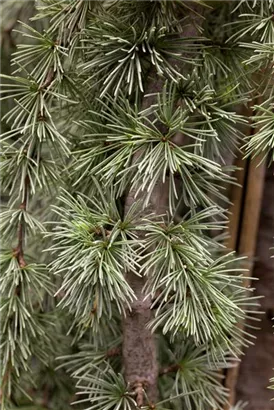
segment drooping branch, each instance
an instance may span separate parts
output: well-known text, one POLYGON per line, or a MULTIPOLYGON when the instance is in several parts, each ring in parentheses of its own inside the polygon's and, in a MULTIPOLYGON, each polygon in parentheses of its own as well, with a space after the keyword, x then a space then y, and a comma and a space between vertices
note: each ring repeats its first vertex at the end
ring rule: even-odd
MULTIPOLYGON (((24 252, 25 230, 25 223, 23 219, 21 218, 19 223, 18 230, 18 242, 17 246, 15 250, 15 255, 18 261, 20 268, 24 268, 26 266, 26 262, 24 256, 24 252)), ((23 199, 20 205, 20 209, 24 212, 26 212, 27 208, 28 197, 29 191, 29 179, 28 174, 25 178, 23 199)))
MULTIPOLYGON (((18 223, 17 246, 13 251, 14 256, 17 260, 20 268, 24 268, 27 264, 24 257, 25 228, 25 224, 24 219, 20 218, 19 225, 18 223)), ((0 401, 2 401, 5 395, 5 389, 11 374, 12 368, 12 364, 11 357, 9 354, 9 357, 5 371, 5 372, 2 378, 0 390, 0 401)), ((29 186, 29 177, 26 175, 24 185, 24 191, 22 201, 19 207, 23 212, 27 209, 28 196, 29 186)), ((20 297, 21 288, 20 290, 20 284, 18 284, 15 289, 15 296, 20 297)))

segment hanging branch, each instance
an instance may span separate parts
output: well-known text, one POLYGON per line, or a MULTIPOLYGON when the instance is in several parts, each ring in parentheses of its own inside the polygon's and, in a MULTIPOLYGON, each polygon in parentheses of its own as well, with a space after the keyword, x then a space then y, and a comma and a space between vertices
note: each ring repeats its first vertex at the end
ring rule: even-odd
MULTIPOLYGON (((14 250, 14 255, 18 262, 20 269, 24 269, 27 264, 25 260, 24 253, 25 231, 25 222, 21 219, 18 226, 17 246, 14 250)), ((10 378, 12 369, 11 357, 10 356, 7 364, 5 373, 2 379, 0 391, 0 400, 3 406, 3 401, 5 397, 5 388, 7 383, 10 378)), ((23 212, 26 212, 29 192, 29 179, 28 174, 25 178, 23 199, 19 207, 23 212)), ((20 284, 18 284, 15 289, 15 293, 16 297, 20 298, 21 289, 20 288, 20 284)), ((8 395, 8 399, 10 399, 10 395, 8 395)))
MULTIPOLYGON (((18 229, 18 243, 16 248, 15 249, 15 255, 18 261, 20 268, 24 268, 27 264, 24 257, 24 253, 25 231, 25 223, 21 218, 18 229)), ((25 178, 23 199, 21 203, 19 208, 24 212, 28 211, 27 210, 27 205, 29 193, 29 177, 28 174, 25 178)))
MULTIPOLYGON (((11 180, 14 174, 21 183, 20 190, 21 202, 19 206, 19 212, 15 209, 8 209, 7 214, 18 216, 17 237, 17 243, 6 266, 6 282, 11 281, 12 286, 14 282, 14 275, 9 275, 9 269, 13 268, 13 258, 18 261, 18 270, 25 270, 26 275, 19 274, 13 295, 9 296, 6 304, 8 315, 20 308, 21 305, 25 307, 24 313, 20 315, 14 313, 4 321, 5 336, 10 337, 8 332, 12 331, 13 345, 9 346, 10 340, 6 341, 5 352, 5 368, 1 383, 1 400, 10 399, 13 388, 17 389, 17 385, 13 385, 13 374, 15 379, 26 370, 30 371, 28 360, 33 353, 43 361, 48 352, 42 352, 35 345, 32 338, 37 339, 41 337, 46 346, 47 335, 43 329, 48 323, 40 321, 40 317, 33 315, 37 306, 41 306, 44 292, 51 293, 52 289, 44 264, 28 263, 25 256, 25 248, 26 236, 28 229, 33 233, 36 229, 43 230, 42 224, 28 213, 30 194, 34 192, 38 184, 40 189, 48 189, 49 184, 55 180, 54 170, 47 168, 49 164, 55 164, 51 161, 43 158, 39 155, 42 149, 47 143, 47 138, 64 151, 64 138, 58 132, 51 118, 49 129, 45 118, 50 111, 50 105, 53 95, 45 90, 53 83, 57 72, 62 74, 61 57, 65 56, 62 49, 58 55, 59 49, 50 47, 48 37, 42 35, 33 28, 21 23, 26 30, 26 37, 30 31, 30 37, 35 38, 40 45, 42 60, 46 51, 48 57, 46 61, 48 66, 42 65, 46 72, 39 86, 41 71, 39 73, 40 60, 37 64, 37 70, 33 70, 30 74, 31 80, 25 78, 4 76, 7 79, 16 81, 23 86, 23 93, 19 93, 19 100, 15 99, 16 104, 4 118, 9 122, 13 119, 15 125, 4 135, 4 175, 5 189, 10 189, 10 195, 15 193, 18 181, 11 180), (31 302, 31 297, 26 298, 26 285, 29 293, 32 286, 35 291, 36 304, 31 302), (8 144, 9 138, 16 138, 17 142, 23 144, 19 149, 14 144, 8 144), (18 351, 23 357, 14 357, 14 345, 18 351), (30 271, 32 275, 32 283, 26 284, 30 271), (54 72, 53 66, 58 61, 57 68, 54 72), (8 383, 8 392, 5 391, 8 383), (32 105, 27 105, 30 100, 32 105)), ((13 62, 21 67, 25 66, 27 71, 29 62, 25 60, 25 51, 27 47, 31 55, 33 53, 36 62, 35 48, 32 43, 28 45, 22 45, 23 51, 16 52, 13 62)), ((4 88, 4 99, 8 98, 8 94, 12 94, 14 99, 13 89, 19 86, 9 84, 8 88, 4 88)), ((6 239, 8 243, 13 240, 8 233, 6 239)), ((58 99, 59 95, 56 91, 53 98, 58 99)), ((2 296, 7 298, 6 293, 2 296)), ((58 44, 53 42, 53 46, 58 44)))

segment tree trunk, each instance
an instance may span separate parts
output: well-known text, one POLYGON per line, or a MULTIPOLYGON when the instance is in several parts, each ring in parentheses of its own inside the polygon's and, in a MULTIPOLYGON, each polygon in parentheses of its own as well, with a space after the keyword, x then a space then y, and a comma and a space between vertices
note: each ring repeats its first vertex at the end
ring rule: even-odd
MULTIPOLYGON (((143 290, 146 280, 144 277, 138 277, 135 273, 129 272, 126 277, 129 284, 135 293, 136 299, 131 304, 131 311, 127 311, 127 314, 123 322, 123 360, 125 371, 125 378, 135 392, 137 405, 140 407, 144 404, 144 397, 143 390, 145 390, 150 403, 153 403, 157 401, 158 394, 157 389, 158 370, 157 349, 155 337, 147 327, 148 322, 153 318, 153 313, 151 309, 151 298, 147 297, 144 301, 145 295, 143 290)), ((167 211, 169 186, 167 178, 165 185, 159 180, 155 187, 148 205, 145 209, 146 214, 154 213, 157 215, 163 214, 167 211)), ((136 198, 136 190, 131 189, 128 194, 125 203, 125 214, 132 204, 138 200, 142 203, 144 199, 144 195, 141 191, 136 198)), ((155 82, 155 77, 149 80, 147 88, 147 93, 161 92, 163 85, 163 78, 158 78, 155 82)), ((142 154, 142 149, 134 155, 132 162, 135 163, 142 154)), ((150 96, 145 102, 143 108, 152 105, 153 102, 150 96)), ((144 234, 139 232, 139 238, 143 240, 144 234)), ((148 271, 147 276, 151 276, 148 271)))
MULTIPOLYGON (((143 289, 146 282, 146 278, 137 276, 133 273, 129 272, 126 277, 129 284, 134 291, 137 299, 132 302, 131 307, 123 321, 123 361, 125 377, 126 382, 130 384, 131 389, 134 391, 138 408, 146 403, 155 403, 158 398, 158 390, 157 385, 159 369, 158 370, 157 349, 155 337, 147 327, 148 322, 153 318, 153 312, 151 309, 151 299, 144 294, 143 289)), ((168 176, 165 183, 159 180, 155 187, 148 205, 145 209, 145 214, 153 213, 157 215, 166 214, 168 207, 169 183, 168 176)), ((184 37, 193 37, 198 35, 197 25, 201 23, 202 17, 198 14, 203 12, 202 6, 192 5, 192 9, 196 12, 189 11, 189 15, 190 23, 180 35, 184 37)), ((154 68, 152 68, 145 91, 146 94, 158 93, 162 92, 165 81, 165 77, 159 77, 154 68)), ((136 190, 131 189, 126 197, 125 206, 125 214, 132 204, 138 200, 142 203, 144 200, 144 195, 141 191, 136 198, 136 190)), ((156 96, 151 96, 144 99, 142 109, 146 109, 156 102, 156 96)), ((174 136, 177 145, 183 145, 184 143, 182 134, 174 136)), ((139 150, 132 159, 132 163, 135 163, 142 154, 142 149, 139 150)), ((178 62, 170 60, 170 64, 178 64, 178 62)), ((143 233, 139 233, 140 240, 143 236, 143 233)), ((160 131, 164 134, 165 130, 160 128, 160 131)), ((151 274, 147 272, 147 278, 151 274)))

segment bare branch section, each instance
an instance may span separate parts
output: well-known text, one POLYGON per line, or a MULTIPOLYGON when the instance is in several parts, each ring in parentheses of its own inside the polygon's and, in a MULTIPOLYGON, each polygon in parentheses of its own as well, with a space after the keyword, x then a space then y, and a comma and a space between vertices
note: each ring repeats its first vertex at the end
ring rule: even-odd
MULTIPOLYGON (((25 268, 26 264, 24 257, 24 250, 25 224, 23 220, 21 220, 18 227, 18 244, 14 252, 19 264, 20 268, 25 268)), ((20 209, 24 211, 28 210, 27 209, 28 194, 29 188, 29 178, 27 175, 25 179, 24 194, 23 199, 20 205, 20 209)))
MULTIPOLYGON (((136 298, 131 305, 131 311, 127 310, 127 315, 123 322, 123 346, 122 353, 125 372, 125 379, 135 394, 135 398, 138 408, 146 404, 145 395, 150 403, 155 403, 158 398, 158 393, 157 384, 159 373, 157 355, 157 347, 155 337, 147 327, 147 323, 153 318, 153 311, 151 307, 152 302, 150 297, 144 294, 143 290, 146 280, 151 276, 150 272, 147 272, 146 278, 137 276, 130 271, 126 276, 128 283, 135 292, 136 298)), ((168 210, 169 182, 167 176, 165 184, 160 179, 156 184, 148 204, 144 210, 145 214, 153 213, 157 215, 166 214, 168 210)), ((197 27, 202 19, 201 14, 204 9, 200 6, 193 6, 193 10, 189 12, 189 17, 191 22, 181 34, 184 37, 193 37, 198 35, 198 31, 197 27)), ((156 71, 153 67, 150 74, 145 91, 146 94, 150 94, 161 93, 166 79, 157 75, 156 71)), ((144 203, 144 198, 145 194, 139 191, 137 196, 138 187, 130 190, 126 198, 125 205, 125 214, 136 200, 144 203)), ((144 100, 142 109, 145 109, 156 103, 156 96, 150 96, 144 100)), ((175 135, 174 142, 178 145, 184 145, 184 135, 175 135)), ((136 163, 143 153, 142 148, 133 157, 132 164, 136 163)), ((144 237, 144 232, 138 233, 140 240, 144 237)), ((164 135, 165 129, 160 129, 164 135)), ((177 64, 170 60, 171 64, 177 64)))
POLYGON ((55 75, 54 69, 51 67, 48 72, 45 80, 41 85, 39 88, 39 90, 43 90, 49 86, 50 86, 54 79, 55 75))
POLYGON ((177 371, 182 369, 182 366, 178 364, 173 364, 169 366, 164 368, 160 369, 159 374, 159 376, 161 376, 171 373, 176 373, 177 371))

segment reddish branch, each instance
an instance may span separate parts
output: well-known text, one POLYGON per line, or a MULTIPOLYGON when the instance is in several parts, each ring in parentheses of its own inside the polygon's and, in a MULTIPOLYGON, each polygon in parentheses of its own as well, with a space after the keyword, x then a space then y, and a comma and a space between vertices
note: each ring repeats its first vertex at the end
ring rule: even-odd
MULTIPOLYGON (((26 264, 24 257, 24 250, 25 224, 21 217, 18 228, 18 244, 14 251, 14 253, 17 259, 20 268, 25 268, 26 264)), ((30 177, 26 176, 24 186, 24 192, 23 199, 20 205, 20 208, 24 213, 27 209, 28 194, 29 188, 29 178, 30 177)), ((18 293, 19 289, 17 289, 18 293)))
POLYGON ((165 368, 162 368, 159 372, 159 376, 162 376, 169 373, 173 373, 177 372, 177 371, 182 369, 182 366, 178 364, 175 364, 171 365, 165 368))
POLYGON ((143 406, 144 404, 144 394, 145 382, 137 382, 133 387, 134 391, 136 395, 136 401, 137 405, 139 408, 143 406))
POLYGON ((44 82, 40 85, 39 89, 40 91, 43 90, 49 86, 53 81, 55 77, 55 73, 53 68, 51 67, 48 72, 44 82))

